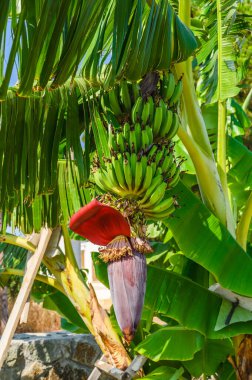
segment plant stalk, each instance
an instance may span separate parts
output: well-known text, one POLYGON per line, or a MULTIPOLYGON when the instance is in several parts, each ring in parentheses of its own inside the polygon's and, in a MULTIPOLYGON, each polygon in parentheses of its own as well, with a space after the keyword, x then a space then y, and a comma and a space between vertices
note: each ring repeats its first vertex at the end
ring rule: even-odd
POLYGON ((12 235, 0 235, 0 242, 1 242, 17 246, 21 247, 34 253, 36 249, 36 248, 32 243, 28 241, 28 239, 12 235))
POLYGON ((252 99, 252 88, 251 88, 242 106, 243 111, 246 112, 247 108, 248 108, 250 103, 252 99))
MULTIPOLYGON (((35 278, 35 280, 46 284, 53 287, 58 290, 64 294, 65 294, 64 288, 61 285, 55 278, 50 277, 43 275, 37 274, 35 278)), ((1 275, 11 275, 23 277, 25 273, 25 271, 23 270, 12 268, 7 268, 3 271, 1 271, 1 275)))
MULTIPOLYGON (((183 77, 182 114, 181 114, 183 130, 179 129, 178 135, 187 149, 193 161, 196 171, 200 189, 203 201, 207 206, 220 220, 228 229, 231 234, 235 237, 235 225, 228 198, 228 193, 223 189, 207 133, 207 131, 198 100, 195 91, 191 64, 183 62, 175 65, 176 71, 178 77, 183 77), (190 134, 185 131, 189 128, 190 134)), ((180 11, 179 15, 182 21, 189 26, 190 24, 189 18, 190 12, 189 4, 184 0, 180 0, 180 11)))
POLYGON ((246 203, 245 208, 242 215, 237 227, 237 241, 246 252, 247 243, 247 239, 249 228, 251 222, 252 216, 252 191, 246 203))

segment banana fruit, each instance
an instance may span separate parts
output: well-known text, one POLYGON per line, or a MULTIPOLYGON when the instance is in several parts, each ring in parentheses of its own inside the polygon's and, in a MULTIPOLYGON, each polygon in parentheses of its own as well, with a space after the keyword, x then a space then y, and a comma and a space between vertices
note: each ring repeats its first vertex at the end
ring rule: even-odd
POLYGON ((133 199, 137 203, 138 207, 145 217, 155 220, 167 217, 175 210, 174 198, 168 197, 166 191, 175 186, 179 180, 180 172, 174 156, 172 138, 176 135, 180 122, 177 109, 183 88, 181 78, 177 81, 173 73, 169 71, 160 74, 156 93, 149 95, 145 98, 141 96, 140 86, 137 82, 131 83, 124 79, 107 91, 102 91, 100 95, 104 119, 108 121, 107 134, 107 139, 110 157, 104 158, 104 163, 94 168, 94 180, 99 192, 110 193, 119 198, 133 199))

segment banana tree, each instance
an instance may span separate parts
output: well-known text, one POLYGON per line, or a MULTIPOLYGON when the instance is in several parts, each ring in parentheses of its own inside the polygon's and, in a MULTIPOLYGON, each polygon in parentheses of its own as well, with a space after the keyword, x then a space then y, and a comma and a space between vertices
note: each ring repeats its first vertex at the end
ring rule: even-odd
POLYGON ((2 251, 6 252, 1 270, 1 282, 5 285, 11 275, 26 276, 23 260, 15 261, 15 256, 31 251, 42 260, 39 273, 33 272, 36 282, 44 283, 49 291, 43 305, 56 308, 77 331, 89 330, 113 365, 125 370, 134 354, 139 353, 149 358, 143 370, 146 379, 161 378, 181 379, 216 374, 223 379, 232 378, 245 379, 250 372, 251 294, 250 275, 252 268, 250 238, 252 167, 251 153, 243 143, 242 137, 250 123, 244 110, 249 102, 249 94, 242 108, 237 97, 249 64, 241 44, 247 39, 249 2, 225 1, 128 1, 35 1, 24 0, 19 3, 7 1, 0 5, 0 41, 2 53, 0 57, 0 192, 0 202, 3 219, 2 251), (111 290, 114 307, 108 315, 100 306, 93 290, 76 264, 67 227, 71 217, 70 228, 84 237, 104 246, 93 258, 97 276, 111 290), (46 226, 54 230, 40 257, 36 247, 26 239, 5 234, 7 224, 18 227, 27 235, 46 226), (9 57, 4 55, 8 26, 13 30, 13 40, 9 57), (10 88, 10 79, 16 60, 19 82, 10 88), (65 243, 65 255, 58 247, 59 225, 62 229, 65 243), (145 300, 145 259, 148 265, 145 300))

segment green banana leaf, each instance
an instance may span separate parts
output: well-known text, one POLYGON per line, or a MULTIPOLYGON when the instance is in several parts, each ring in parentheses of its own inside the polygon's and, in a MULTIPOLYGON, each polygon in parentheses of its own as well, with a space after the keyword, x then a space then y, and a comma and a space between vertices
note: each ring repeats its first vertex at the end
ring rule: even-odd
POLYGON ((165 380, 163 379, 170 380, 183 380, 182 374, 184 373, 184 369, 182 367, 178 369, 166 366, 160 366, 151 372, 147 375, 140 379, 147 380, 165 380))
MULTIPOLYGON (((238 307, 231 320, 229 325, 225 325, 226 319, 232 307, 232 303, 226 300, 228 307, 225 315, 223 312, 219 315, 222 303, 222 298, 218 295, 210 291, 197 283, 174 272, 148 265, 146 291, 144 307, 142 318, 147 320, 151 325, 152 317, 156 315, 160 317, 164 316, 172 318, 185 328, 198 331, 203 335, 212 339, 232 337, 240 333, 250 333, 252 330, 252 322, 245 322, 252 319, 252 312, 249 319, 245 311, 238 307), (243 319, 240 317, 242 313, 243 319), (192 296, 194 301, 192 303, 192 296)), ((93 260, 96 276, 105 286, 109 287, 106 266, 99 257, 97 253, 93 253, 93 260)))
POLYGON ((2 48, 9 43, 7 29, 11 24, 13 41, 10 53, 1 48, 0 63, 0 98, 4 99, 6 95, 14 65, 18 63, 19 94, 23 96, 31 95, 36 84, 36 90, 42 91, 48 84, 54 88, 64 84, 68 79, 75 76, 77 72, 81 71, 92 86, 102 79, 111 84, 116 80, 121 79, 122 75, 132 77, 132 68, 134 78, 141 79, 147 72, 157 69, 168 69, 171 63, 187 59, 193 52, 197 46, 196 40, 193 34, 180 20, 167 0, 163 0, 155 5, 149 6, 147 2, 124 0, 100 0, 83 2, 78 0, 50 1, 37 0, 33 2, 26 0, 18 3, 6 0, 0 3, 0 44, 2 48), (132 60, 132 49, 136 59, 132 60), (103 70, 106 66, 110 70, 103 70))
POLYGON ((204 337, 200 333, 190 330, 184 328, 179 326, 173 327, 166 327, 159 330, 151 334, 134 349, 139 353, 149 358, 154 361, 165 360, 181 360, 181 361, 193 359, 195 353, 202 349, 204 342, 204 337))
POLYGON ((224 340, 206 340, 203 349, 196 353, 193 359, 189 361, 184 361, 183 364, 185 368, 189 371, 191 375, 196 377, 200 377, 203 372, 206 375, 213 375, 221 363, 225 362, 227 356, 233 354, 233 349, 232 342, 226 339, 224 340))
POLYGON ((243 189, 248 190, 252 190, 252 152, 248 150, 246 146, 245 146, 236 139, 229 137, 228 140, 228 155, 231 162, 232 166, 228 173, 228 177, 230 181, 234 182, 235 181, 239 183, 243 189))
POLYGON ((82 319, 69 299, 63 294, 57 291, 45 297, 43 303, 43 307, 47 309, 55 311, 64 318, 63 323, 64 328, 71 331, 81 333, 88 333, 89 331, 84 323, 82 319))
POLYGON ((179 200, 180 206, 174 213, 172 218, 166 219, 164 223, 170 228, 177 243, 184 255, 199 264, 212 273, 216 281, 220 283, 223 287, 245 296, 252 297, 252 284, 251 280, 252 266, 252 259, 240 246, 227 230, 220 222, 202 203, 197 197, 180 182, 171 192, 171 194, 176 194, 179 200), (242 277, 236 274, 242 273, 242 277))

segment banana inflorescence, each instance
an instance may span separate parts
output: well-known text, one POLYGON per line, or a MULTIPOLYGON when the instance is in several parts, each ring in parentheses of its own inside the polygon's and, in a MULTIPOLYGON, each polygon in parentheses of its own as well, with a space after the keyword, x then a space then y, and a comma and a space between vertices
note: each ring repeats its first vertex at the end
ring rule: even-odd
POLYGON ((108 124, 107 132, 110 157, 104 158, 103 165, 94 166, 94 180, 99 189, 106 193, 111 193, 120 198, 127 198, 136 201, 140 210, 147 219, 158 220, 168 217, 175 209, 173 198, 166 196, 166 191, 177 184, 179 180, 179 166, 173 152, 174 144, 171 139, 175 136, 179 126, 179 117, 177 113, 177 108, 182 91, 182 79, 176 81, 172 72, 160 74, 155 94, 143 96, 139 83, 130 83, 124 80, 108 91, 101 94, 101 104, 104 117, 108 124))
POLYGON ((179 126, 179 117, 177 113, 177 108, 182 90, 182 83, 181 78, 177 83, 173 74, 169 72, 158 75, 154 74, 146 77, 141 83, 130 83, 124 80, 109 90, 101 92, 99 100, 102 108, 100 115, 103 119, 106 127, 107 139, 103 128, 99 131, 106 146, 103 150, 106 157, 99 154, 100 159, 94 158, 93 163, 93 171, 94 181, 101 195, 99 196, 100 202, 116 209, 121 213, 130 226, 130 236, 118 235, 104 247, 100 249, 100 258, 108 264, 108 275, 113 305, 118 323, 123 333, 126 342, 130 343, 133 338, 140 319, 143 305, 146 285, 146 263, 145 254, 153 251, 146 239, 146 219, 159 220, 169 217, 177 205, 176 200, 166 191, 178 184, 180 171, 178 162, 174 154, 174 143, 171 139, 175 136, 179 126))

